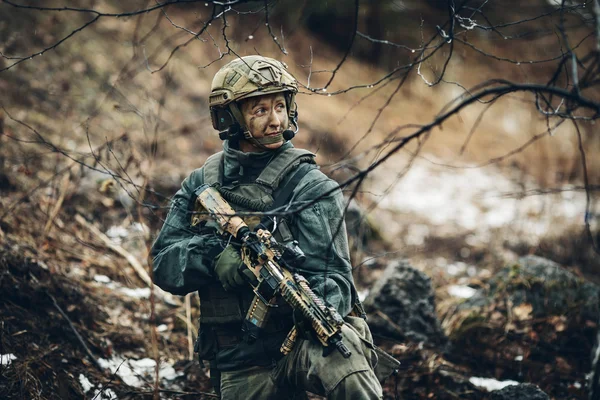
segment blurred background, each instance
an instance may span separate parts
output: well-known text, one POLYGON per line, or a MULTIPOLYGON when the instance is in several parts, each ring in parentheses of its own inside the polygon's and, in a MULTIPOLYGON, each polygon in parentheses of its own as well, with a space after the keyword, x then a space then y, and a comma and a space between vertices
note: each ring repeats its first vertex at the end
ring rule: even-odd
MULTIPOLYGON (((161 378, 110 384, 120 396, 149 396, 163 388, 210 391, 203 368, 189 362, 198 309, 196 297, 175 298, 157 289, 132 293, 124 289, 147 289, 149 280, 148 250, 166 215, 170 199, 184 178, 223 146, 211 124, 207 101, 213 73, 233 58, 257 53, 284 61, 301 85, 298 101, 300 130, 293 145, 315 152, 323 172, 340 182, 350 204, 346 218, 357 285, 365 299, 391 260, 404 259, 431 279, 438 315, 449 336, 453 328, 443 323, 466 295, 459 288, 483 289, 498 270, 526 255, 537 255, 558 263, 580 279, 598 284, 600 144, 596 122, 600 110, 598 17, 592 1, 418 1, 414 0, 344 1, 110 1, 36 2, 0 1, 0 234, 5 270, 2 281, 4 317, 27 324, 4 332, 0 353, 16 357, 4 390, 19 387, 24 394, 45 386, 51 393, 38 398, 57 398, 107 396, 106 365, 93 372, 77 344, 69 355, 61 354, 69 379, 54 378, 23 331, 41 331, 35 304, 49 304, 47 295, 66 302, 62 307, 95 353, 128 367, 137 378, 156 368, 161 378), (133 367, 122 360, 149 357, 149 365, 133 367), (171 382, 159 364, 174 368, 171 382)), ((590 369, 589 361, 569 371, 581 387, 572 390, 576 397, 585 392, 583 378, 590 369)), ((58 332, 72 331, 63 325, 44 332, 40 340, 51 347, 58 332)), ((586 351, 592 348, 595 329, 587 338, 586 351)))

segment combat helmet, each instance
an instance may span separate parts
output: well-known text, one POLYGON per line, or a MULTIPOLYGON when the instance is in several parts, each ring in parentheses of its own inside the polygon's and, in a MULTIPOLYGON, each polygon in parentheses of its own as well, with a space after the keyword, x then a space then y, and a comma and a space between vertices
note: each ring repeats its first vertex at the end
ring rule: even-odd
POLYGON ((228 139, 243 138, 262 144, 266 144, 281 141, 282 137, 286 140, 290 140, 298 130, 297 115, 297 106, 295 102, 295 96, 298 91, 298 85, 296 80, 287 70, 287 64, 271 58, 254 55, 237 58, 229 62, 218 71, 212 81, 209 103, 211 119, 214 128, 219 131, 219 135, 222 140, 228 139), (275 93, 284 93, 290 122, 295 126, 295 132, 288 129, 284 131, 282 136, 278 135, 258 139, 253 137, 245 125, 241 110, 237 101, 251 97, 272 94, 275 93))

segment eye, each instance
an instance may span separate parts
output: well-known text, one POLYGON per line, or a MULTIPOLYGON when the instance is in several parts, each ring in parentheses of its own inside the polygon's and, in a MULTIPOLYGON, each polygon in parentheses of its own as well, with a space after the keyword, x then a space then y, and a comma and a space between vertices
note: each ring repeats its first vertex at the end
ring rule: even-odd
POLYGON ((278 103, 276 107, 277 109, 278 110, 285 110, 286 106, 285 107, 285 103, 279 103, 279 105, 278 103))
POLYGON ((257 115, 261 115, 265 113, 266 111, 267 110, 263 107, 258 107, 260 108, 255 109, 254 114, 257 115))

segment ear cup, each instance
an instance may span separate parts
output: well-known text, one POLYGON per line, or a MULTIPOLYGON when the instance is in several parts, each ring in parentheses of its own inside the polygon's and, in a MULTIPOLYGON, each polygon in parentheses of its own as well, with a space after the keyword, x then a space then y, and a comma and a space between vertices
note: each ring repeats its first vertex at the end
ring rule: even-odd
POLYGON ((229 126, 229 128, 223 131, 219 132, 219 137, 221 140, 225 140, 238 139, 242 138, 241 134, 242 132, 240 125, 236 123, 232 124, 234 125, 229 126))

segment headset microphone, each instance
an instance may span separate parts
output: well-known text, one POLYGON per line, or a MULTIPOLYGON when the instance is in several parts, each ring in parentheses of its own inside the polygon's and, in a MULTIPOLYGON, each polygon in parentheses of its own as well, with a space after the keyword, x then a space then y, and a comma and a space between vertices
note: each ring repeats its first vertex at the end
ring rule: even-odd
POLYGON ((298 120, 298 113, 295 109, 292 116, 291 114, 291 121, 295 128, 295 130, 293 131, 289 129, 285 130, 282 132, 283 138, 287 141, 288 141, 295 137, 295 136, 299 129, 298 120))
POLYGON ((291 140, 295 135, 296 133, 293 131, 289 129, 284 131, 283 130, 282 136, 283 134, 283 138, 287 141, 291 140))

